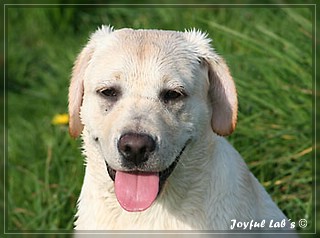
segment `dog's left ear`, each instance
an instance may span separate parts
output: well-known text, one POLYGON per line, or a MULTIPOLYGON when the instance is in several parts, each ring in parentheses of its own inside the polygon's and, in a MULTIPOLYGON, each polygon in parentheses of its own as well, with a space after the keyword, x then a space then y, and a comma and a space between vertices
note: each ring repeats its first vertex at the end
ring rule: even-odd
POLYGON ((236 88, 228 67, 222 58, 214 52, 210 45, 211 39, 208 38, 206 34, 196 30, 193 30, 184 32, 186 39, 191 43, 198 58, 208 71, 209 89, 209 97, 212 107, 212 115, 211 124, 213 131, 219 135, 226 136, 231 134, 234 130, 236 125, 238 105, 236 88))

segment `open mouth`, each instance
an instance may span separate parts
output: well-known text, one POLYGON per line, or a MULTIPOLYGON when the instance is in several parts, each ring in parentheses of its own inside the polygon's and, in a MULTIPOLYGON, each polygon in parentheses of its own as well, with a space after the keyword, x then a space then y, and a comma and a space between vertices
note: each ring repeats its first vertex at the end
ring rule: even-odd
POLYGON ((131 172, 117 171, 113 169, 106 163, 108 173, 110 177, 115 183, 115 190, 116 196, 120 205, 126 210, 132 212, 143 211, 150 207, 159 194, 160 194, 165 183, 168 178, 172 173, 175 168, 189 141, 187 141, 174 161, 168 168, 162 171, 154 172, 130 171, 131 172))

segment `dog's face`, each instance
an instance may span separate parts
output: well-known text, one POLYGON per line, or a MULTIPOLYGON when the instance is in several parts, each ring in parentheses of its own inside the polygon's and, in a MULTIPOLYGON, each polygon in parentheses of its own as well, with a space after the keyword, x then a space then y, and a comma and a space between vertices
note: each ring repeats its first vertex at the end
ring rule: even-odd
POLYGON ((70 134, 77 137, 83 129, 89 134, 90 144, 98 150, 105 162, 110 176, 115 182, 115 192, 119 202, 123 208, 129 211, 141 211, 149 207, 156 198, 163 184, 174 169, 186 147, 200 140, 202 135, 212 126, 213 131, 221 135, 231 134, 235 126, 237 110, 237 101, 235 88, 227 67, 221 58, 215 54, 209 45, 209 40, 201 33, 196 31, 184 32, 124 29, 115 31, 108 27, 101 27, 93 36, 79 56, 74 68, 69 94, 70 134))

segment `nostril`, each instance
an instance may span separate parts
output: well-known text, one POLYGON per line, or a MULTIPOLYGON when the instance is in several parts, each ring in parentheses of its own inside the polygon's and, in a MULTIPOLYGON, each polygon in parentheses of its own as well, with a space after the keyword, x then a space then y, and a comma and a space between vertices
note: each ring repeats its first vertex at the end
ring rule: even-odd
MULTIPOLYGON (((123 149, 121 149, 120 148, 120 153, 121 151, 123 155, 131 156, 131 155, 135 153, 133 146, 134 148, 134 146, 130 144, 131 145, 125 144, 127 143, 126 141, 123 147, 122 145, 123 149)), ((119 147, 121 148, 121 146, 119 147)))
POLYGON ((126 153, 130 153, 131 151, 131 147, 129 145, 125 145, 124 152, 126 153))
POLYGON ((152 137, 146 134, 131 133, 127 133, 122 136, 119 140, 118 145, 118 149, 119 151, 125 159, 132 162, 137 165, 147 160, 151 152, 155 151, 155 142, 152 138, 152 137))

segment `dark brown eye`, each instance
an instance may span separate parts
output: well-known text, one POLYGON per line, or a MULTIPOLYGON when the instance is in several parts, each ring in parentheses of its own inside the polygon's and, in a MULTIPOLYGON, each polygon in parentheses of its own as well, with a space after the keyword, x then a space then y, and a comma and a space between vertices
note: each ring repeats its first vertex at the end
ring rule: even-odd
POLYGON ((117 100, 118 96, 119 98, 120 93, 118 89, 111 87, 112 88, 108 88, 100 90, 99 93, 103 96, 111 100, 117 100))
POLYGON ((171 101, 175 101, 183 97, 184 95, 184 93, 178 91, 172 90, 166 90, 161 93, 161 97, 164 102, 167 103, 171 101))

